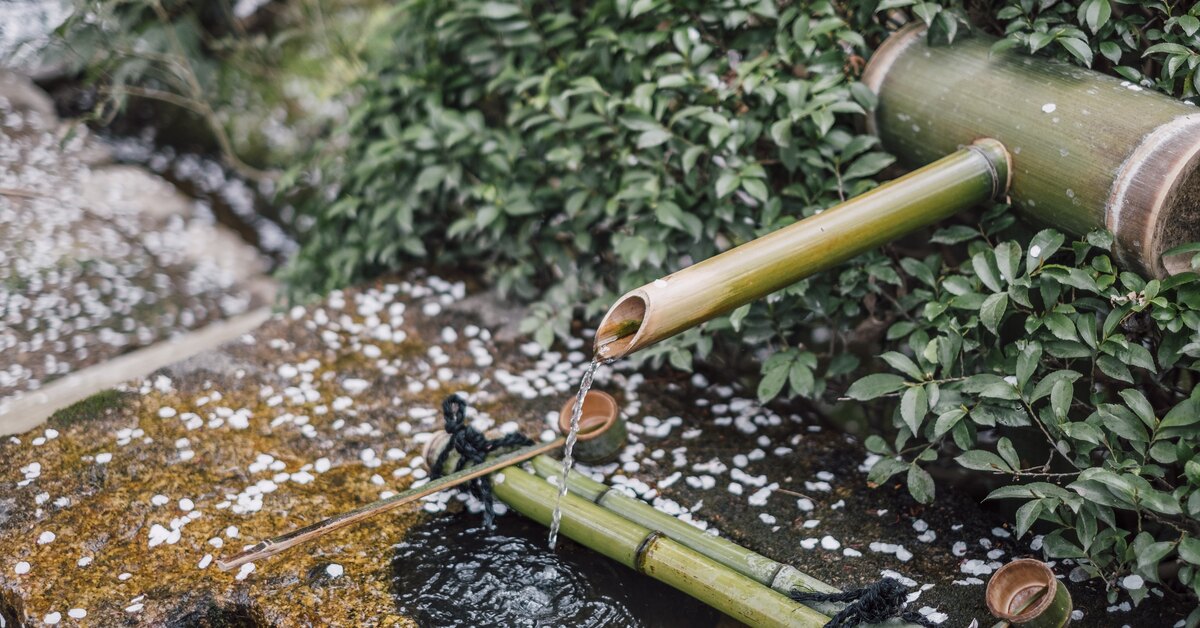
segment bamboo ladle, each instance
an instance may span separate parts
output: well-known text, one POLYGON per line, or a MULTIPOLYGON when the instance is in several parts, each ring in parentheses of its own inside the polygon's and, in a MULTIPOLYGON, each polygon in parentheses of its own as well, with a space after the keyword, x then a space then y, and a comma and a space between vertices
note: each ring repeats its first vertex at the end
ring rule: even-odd
MULTIPOLYGON (((227 559, 215 561, 220 570, 229 571, 244 564, 273 556, 285 550, 320 538, 342 528, 394 509, 427 496, 561 448, 565 443, 565 437, 561 436, 551 441, 520 448, 479 465, 440 477, 420 486, 275 537, 264 540, 227 559)), ((576 457, 586 462, 596 462, 618 449, 623 443, 625 432, 624 423, 611 396, 599 391, 590 391, 585 399, 578 440, 581 445, 576 452, 576 457)), ((449 435, 442 432, 425 446, 426 454, 442 444, 449 435)), ((564 405, 563 411, 569 414, 574 402, 574 397, 564 405)))

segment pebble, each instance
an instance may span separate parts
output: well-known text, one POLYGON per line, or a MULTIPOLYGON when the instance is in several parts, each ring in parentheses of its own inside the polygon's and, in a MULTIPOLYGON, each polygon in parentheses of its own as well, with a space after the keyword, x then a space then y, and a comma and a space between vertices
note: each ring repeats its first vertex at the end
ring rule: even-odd
POLYGON ((336 563, 332 563, 327 565, 325 570, 327 574, 330 578, 337 578, 343 575, 344 569, 342 565, 336 563))
POLYGON ((1137 590, 1143 588, 1145 584, 1144 580, 1141 576, 1134 574, 1122 578, 1121 585, 1122 587, 1128 590, 1137 590))
POLYGON ((87 613, 86 609, 80 608, 73 608, 67 611, 67 615, 72 618, 77 619, 82 619, 86 617, 87 613))
POLYGON ((43 619, 43 622, 48 625, 53 625, 58 624, 61 620, 62 615, 58 612, 52 612, 45 615, 43 619))
POLYGON ((29 573, 31 566, 29 562, 23 561, 19 561, 14 567, 14 572, 18 575, 23 575, 29 573))
POLYGON ((352 394, 358 394, 366 390, 371 385, 365 379, 351 378, 343 381, 342 386, 346 391, 352 394))
POLYGON ((960 565, 960 571, 965 574, 978 576, 991 574, 995 569, 988 563, 978 559, 969 559, 960 565))
POLYGON ((234 578, 239 581, 245 580, 256 568, 255 563, 252 562, 241 565, 238 572, 234 578))

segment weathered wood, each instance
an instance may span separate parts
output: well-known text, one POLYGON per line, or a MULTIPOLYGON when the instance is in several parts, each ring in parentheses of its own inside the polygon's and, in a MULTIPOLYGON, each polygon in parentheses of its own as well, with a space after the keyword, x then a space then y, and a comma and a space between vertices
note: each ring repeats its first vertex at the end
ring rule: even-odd
POLYGON ((1126 266, 1156 277, 1187 268, 1185 259, 1161 261, 1164 250, 1200 239, 1200 112, 1197 108, 1117 78, 1055 60, 1012 52, 989 54, 994 38, 975 33, 948 46, 928 46, 923 26, 911 26, 896 33, 877 50, 864 74, 863 82, 879 95, 879 104, 867 122, 886 148, 912 167, 929 163, 982 136, 997 139, 1009 149, 1013 162, 1010 196, 1018 210, 1040 222, 1079 236, 1095 228, 1107 228, 1116 234, 1118 259, 1126 266))

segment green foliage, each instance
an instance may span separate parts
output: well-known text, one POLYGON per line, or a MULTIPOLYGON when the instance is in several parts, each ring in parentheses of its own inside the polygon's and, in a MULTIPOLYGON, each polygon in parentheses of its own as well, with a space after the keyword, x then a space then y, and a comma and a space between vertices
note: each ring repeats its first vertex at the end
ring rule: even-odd
MULTIPOLYGON (((599 314, 621 291, 773 230, 875 185, 871 178, 893 160, 876 149, 877 139, 853 133, 851 116, 874 104, 873 94, 847 79, 845 66, 861 62, 865 36, 851 26, 833 4, 820 2, 778 11, 773 3, 729 1, 719 3, 603 2, 584 9, 482 1, 405 3, 397 8, 389 38, 405 43, 369 62, 376 75, 365 86, 364 102, 337 133, 339 145, 318 160, 319 180, 335 186, 306 206, 316 223, 287 278, 300 290, 323 291, 414 258, 443 263, 476 262, 502 290, 538 299, 525 329, 564 335, 582 302, 586 318, 599 314)), ((857 315, 870 273, 863 273, 856 282, 822 284, 829 307, 857 315)), ((768 317, 743 312, 721 324, 762 340, 768 317)), ((677 364, 691 363, 685 342, 657 349, 677 364)), ((780 305, 795 308, 806 287, 798 286, 781 295, 780 305)), ((866 258, 883 267, 879 253, 866 258)), ((807 381, 797 368, 796 384, 807 381)))
MULTIPOLYGON (((892 372, 869 375, 852 384, 847 396, 860 400, 890 398, 880 405, 891 410, 894 439, 870 438, 867 446, 885 458, 869 474, 875 484, 906 471, 910 493, 922 503, 934 499, 934 485, 920 468, 951 459, 963 467, 1006 477, 1011 484, 995 489, 988 499, 1020 499, 1015 529, 1022 536, 1038 521, 1051 528, 1043 543, 1047 556, 1079 559, 1089 574, 1114 585, 1120 575, 1134 573, 1151 583, 1160 582, 1159 565, 1175 556, 1184 564, 1177 577, 1182 585, 1200 593, 1200 557, 1195 537, 1200 531, 1200 391, 1194 388, 1200 376, 1200 276, 1192 272, 1153 282, 1115 268, 1108 251, 1113 237, 1100 231, 1068 245, 1061 234, 1046 229, 1025 242, 973 240, 962 263, 947 265, 938 254, 908 263, 923 265, 938 281, 919 286, 901 299, 900 319, 887 332, 896 350, 880 356, 892 372)), ((1129 592, 1137 602, 1148 593, 1144 587, 1129 592)))
MULTIPOLYGON (((897 12, 929 23, 935 41, 963 37, 980 4, 861 0, 825 2, 611 0, 590 4, 489 0, 410 0, 397 6, 379 37, 395 45, 370 45, 362 100, 329 142, 284 179, 312 224, 301 252, 285 273, 295 297, 317 293, 414 262, 476 269, 505 292, 532 303, 521 329, 546 345, 569 333, 573 320, 594 321, 623 291, 803 218, 871 188, 893 159, 854 127, 857 117, 874 106, 874 95, 854 80, 871 48, 886 35, 881 21, 897 12)), ((902 472, 915 498, 928 503, 937 493, 928 466, 955 464, 1016 482, 993 496, 1023 499, 1016 521, 1023 535, 1035 523, 1056 528, 1044 538, 1048 555, 1077 557, 1109 584, 1132 572, 1156 583, 1159 563, 1181 557, 1183 585, 1197 587, 1197 520, 1200 440, 1186 424, 1200 349, 1200 300, 1194 275, 1151 283, 1114 269, 1103 232, 1071 244, 1054 231, 1023 235, 1013 216, 998 207, 918 241, 869 253, 643 352, 640 357, 686 369, 722 346, 762 348, 760 400, 799 395, 830 404, 850 400, 892 438, 872 435, 867 445, 883 457, 870 474, 875 483, 902 472)), ((1042 2, 985 2, 984 22, 1013 45, 1095 66, 1178 96, 1195 94, 1196 41, 1187 16, 1176 5, 1042 2)))

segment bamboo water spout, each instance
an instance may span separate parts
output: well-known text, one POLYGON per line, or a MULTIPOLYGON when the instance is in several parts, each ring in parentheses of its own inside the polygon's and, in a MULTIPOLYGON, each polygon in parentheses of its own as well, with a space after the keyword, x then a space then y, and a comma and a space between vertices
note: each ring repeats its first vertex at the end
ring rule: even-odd
POLYGON ((1078 235, 1103 227, 1116 234, 1115 254, 1124 266, 1155 277, 1187 269, 1186 255, 1164 259, 1164 252, 1178 245, 1200 240, 1200 112, 1194 107, 1121 80, 1061 62, 1009 52, 991 55, 991 37, 969 36, 950 46, 927 46, 922 26, 897 31, 873 56, 862 79, 880 100, 867 126, 880 137, 883 147, 917 170, 840 205, 628 292, 613 305, 596 330, 596 350, 602 358, 619 358, 681 332, 877 246, 991 198, 1010 197, 1017 210, 1038 222, 1078 235))
POLYGON ((662 340, 906 234, 982 202, 1004 197, 1009 181, 1009 156, 1001 143, 984 138, 936 162, 825 211, 713 257, 627 293, 608 312, 596 332, 596 351, 601 358, 618 358, 662 340))

